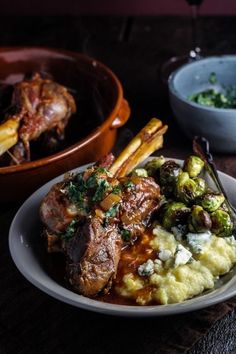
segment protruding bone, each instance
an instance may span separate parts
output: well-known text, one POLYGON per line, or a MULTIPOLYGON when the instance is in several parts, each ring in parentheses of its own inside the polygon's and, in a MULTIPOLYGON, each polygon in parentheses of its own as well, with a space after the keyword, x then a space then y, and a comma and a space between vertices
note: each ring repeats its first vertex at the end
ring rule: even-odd
POLYGON ((152 118, 147 124, 131 141, 118 157, 109 169, 109 170, 114 177, 121 177, 126 175, 130 172, 140 163, 153 153, 155 151, 162 147, 163 143, 163 135, 168 129, 167 125, 163 126, 162 121, 156 118, 152 118))
POLYGON ((18 133, 17 133, 19 125, 19 121, 18 121, 14 119, 9 119, 0 125, 0 156, 17 143, 18 139, 18 133))

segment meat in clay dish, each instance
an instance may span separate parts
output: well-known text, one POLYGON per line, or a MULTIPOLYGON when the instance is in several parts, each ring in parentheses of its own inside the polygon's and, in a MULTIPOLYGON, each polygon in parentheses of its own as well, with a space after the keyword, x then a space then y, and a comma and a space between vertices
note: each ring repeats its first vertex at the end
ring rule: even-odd
POLYGON ((19 164, 25 162, 30 161, 31 157, 30 148, 30 141, 34 141, 43 135, 45 142, 50 150, 50 146, 55 145, 57 141, 63 139, 64 135, 64 131, 72 114, 76 112, 76 104, 72 95, 68 92, 67 88, 48 78, 43 78, 39 73, 35 73, 29 80, 24 80, 14 85, 10 107, 8 107, 4 120, 0 126, 0 156, 7 152, 10 157, 10 164, 19 164))

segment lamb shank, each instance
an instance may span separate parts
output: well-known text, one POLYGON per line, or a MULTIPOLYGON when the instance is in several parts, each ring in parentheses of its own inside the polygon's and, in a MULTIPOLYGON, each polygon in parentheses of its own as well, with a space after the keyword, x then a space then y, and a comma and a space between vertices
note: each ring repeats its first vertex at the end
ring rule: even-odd
MULTIPOLYGON (((112 164, 106 163, 104 169, 104 161, 93 166, 81 173, 67 177, 64 181, 53 186, 42 202, 40 210, 41 219, 45 226, 45 232, 49 252, 62 251, 66 256, 66 275, 74 290, 86 296, 93 296, 102 291, 108 291, 116 274, 122 247, 135 241, 143 232, 160 203, 160 189, 152 177, 128 176, 134 167, 154 151, 162 146, 163 136, 168 127, 162 126, 162 122, 153 118, 149 123, 134 139, 112 164)), ((107 160, 112 161, 111 156, 107 160)))
POLYGON ((7 114, 4 121, 0 126, 0 156, 12 147, 11 154, 15 162, 19 163, 30 160, 30 141, 38 139, 42 134, 51 131, 58 139, 62 138, 65 128, 71 115, 76 112, 76 105, 74 99, 65 87, 49 79, 44 79, 39 73, 35 73, 30 80, 24 80, 14 85, 10 109, 7 114))

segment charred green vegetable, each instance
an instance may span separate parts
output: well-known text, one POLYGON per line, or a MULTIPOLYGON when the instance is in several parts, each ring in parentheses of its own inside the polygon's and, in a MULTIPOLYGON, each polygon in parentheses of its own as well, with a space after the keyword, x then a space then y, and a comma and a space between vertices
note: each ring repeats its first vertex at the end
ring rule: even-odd
POLYGON ((202 206, 206 211, 210 212, 210 213, 215 211, 221 206, 225 199, 223 194, 221 193, 213 192, 209 192, 205 194, 200 198, 198 200, 198 204, 202 206))
POLYGON ((212 224, 210 216, 207 211, 205 211, 202 207, 198 205, 194 205, 192 208, 191 215, 190 213, 188 224, 188 228, 190 232, 203 232, 211 229, 212 224))
POLYGON ((148 173, 146 169, 144 168, 137 168, 133 170, 131 174, 131 176, 146 177, 148 177, 148 173))
POLYGON ((182 172, 182 170, 180 166, 175 162, 171 160, 164 162, 160 168, 159 174, 160 174, 159 178, 159 182, 162 188, 163 193, 167 196, 168 196, 174 193, 176 188, 176 182, 178 177, 182 172))
POLYGON ((206 189, 206 185, 205 181, 201 178, 193 178, 195 179, 190 178, 188 173, 186 172, 182 172, 178 177, 176 185, 176 195, 179 200, 184 203, 189 204, 193 203, 196 199, 204 194, 206 189))
POLYGON ((183 170, 188 173, 190 177, 197 177, 201 172, 204 166, 204 161, 200 158, 197 156, 191 155, 193 156, 188 157, 185 161, 183 170))
POLYGON ((191 209, 187 207, 184 203, 178 202, 168 202, 164 207, 164 211, 163 215, 162 222, 163 227, 169 230, 174 226, 180 224, 185 223, 191 211, 191 209))
POLYGON ((217 236, 224 237, 231 236, 232 234, 233 228, 233 224, 231 220, 230 215, 226 212, 222 210, 219 209, 217 210, 211 214, 212 226, 212 227, 211 231, 217 235, 217 236))
POLYGON ((165 162, 165 158, 162 156, 158 157, 156 157, 149 161, 144 167, 148 174, 148 176, 154 177, 155 176, 157 172, 160 168, 165 162))

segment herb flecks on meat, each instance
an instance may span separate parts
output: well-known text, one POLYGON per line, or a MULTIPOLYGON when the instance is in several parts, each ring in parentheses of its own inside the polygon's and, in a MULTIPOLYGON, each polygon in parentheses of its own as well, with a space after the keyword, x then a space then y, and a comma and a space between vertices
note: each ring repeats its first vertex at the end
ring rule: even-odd
MULTIPOLYGON (((160 198, 160 188, 152 177, 129 176, 130 172, 145 158, 163 145, 163 135, 167 129, 160 120, 153 118, 141 131, 126 148, 112 165, 107 163, 87 168, 77 179, 73 176, 70 180, 74 186, 72 188, 74 199, 76 188, 79 192, 77 200, 81 201, 81 193, 91 210, 84 217, 78 212, 75 218, 79 221, 78 229, 62 250, 66 256, 66 268, 67 278, 74 290, 85 296, 93 296, 102 291, 108 291, 116 274, 123 242, 133 242, 142 234, 149 223, 155 211, 159 208, 160 198), (109 171, 102 169, 105 165, 109 171), (105 228, 103 225, 105 220, 107 224, 105 228)), ((68 191, 65 186, 66 193, 47 195, 41 205, 41 218, 45 226, 48 227, 50 215, 57 220, 61 219, 62 211, 57 215, 58 206, 60 206, 60 197, 68 199, 68 191), (52 209, 57 211, 52 216, 52 209)), ((69 222, 60 226, 60 230, 63 231, 62 226, 68 226, 69 222)), ((74 204, 70 199, 68 203, 74 204)), ((57 224, 54 228, 56 234, 57 224)), ((61 209, 66 210, 63 205, 61 209)))
POLYGON ((69 225, 67 227, 65 231, 66 232, 61 233, 60 236, 61 237, 63 241, 67 241, 73 237, 78 227, 78 220, 74 219, 73 219, 69 225))
POLYGON ((82 173, 78 174, 73 177, 72 181, 70 181, 67 187, 67 191, 69 199, 73 203, 83 212, 88 213, 95 204, 103 200, 107 193, 110 189, 110 184, 107 180, 107 170, 104 168, 98 168, 91 172, 91 174, 87 177, 82 173))

